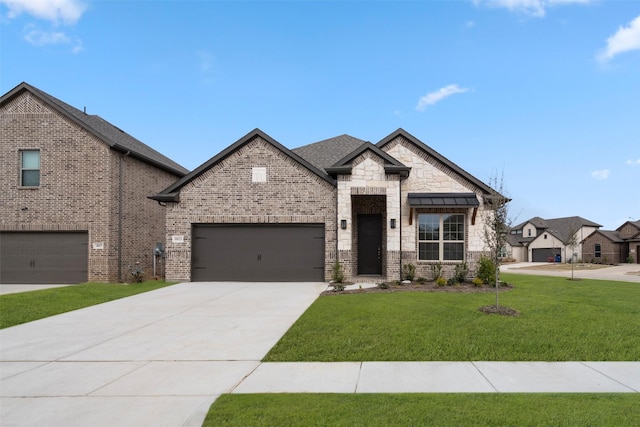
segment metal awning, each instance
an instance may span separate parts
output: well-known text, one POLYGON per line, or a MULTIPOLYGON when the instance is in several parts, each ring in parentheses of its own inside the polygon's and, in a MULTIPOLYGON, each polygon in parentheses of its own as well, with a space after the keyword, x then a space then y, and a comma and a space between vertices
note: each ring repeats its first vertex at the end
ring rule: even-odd
POLYGON ((425 208, 429 207, 433 208, 442 207, 475 208, 479 207, 480 204, 475 193, 409 193, 408 196, 409 204, 411 208, 416 208, 421 207, 425 208))

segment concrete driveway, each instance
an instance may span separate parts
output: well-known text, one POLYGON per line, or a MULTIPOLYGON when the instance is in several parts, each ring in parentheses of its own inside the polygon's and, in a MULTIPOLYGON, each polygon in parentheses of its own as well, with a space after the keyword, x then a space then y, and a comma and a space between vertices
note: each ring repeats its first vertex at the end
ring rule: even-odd
POLYGON ((3 426, 169 426, 200 426, 211 403, 221 394, 230 391, 257 367, 260 360, 326 287, 324 283, 185 283, 5 329, 0 331, 0 419, 3 426))

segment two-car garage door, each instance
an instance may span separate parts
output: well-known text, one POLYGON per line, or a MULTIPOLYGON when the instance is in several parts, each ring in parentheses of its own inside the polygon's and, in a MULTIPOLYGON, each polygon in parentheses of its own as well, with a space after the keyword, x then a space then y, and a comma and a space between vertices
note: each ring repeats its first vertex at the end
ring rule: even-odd
POLYGON ((324 224, 316 224, 195 224, 192 230, 192 281, 324 281, 324 255, 325 249, 324 224))
POLYGON ((88 278, 88 232, 0 232, 0 283, 11 284, 27 283, 34 284, 70 284, 86 282, 88 278))

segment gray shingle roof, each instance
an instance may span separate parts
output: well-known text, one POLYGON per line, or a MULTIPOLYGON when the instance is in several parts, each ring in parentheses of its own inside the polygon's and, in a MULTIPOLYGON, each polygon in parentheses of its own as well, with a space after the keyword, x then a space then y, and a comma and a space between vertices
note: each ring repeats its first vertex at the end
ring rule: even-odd
POLYGON ((165 170, 181 177, 188 173, 187 169, 143 143, 97 115, 89 115, 50 95, 28 84, 23 82, 1 98, 0 103, 4 103, 20 93, 24 90, 28 91, 101 140, 112 148, 123 152, 127 152, 145 162, 165 170))
POLYGON ((550 219, 545 219, 538 217, 534 217, 526 221, 511 228, 513 230, 522 229, 526 223, 531 223, 538 229, 544 230, 550 233, 565 243, 569 240, 570 234, 585 226, 599 228, 601 225, 578 216, 573 216, 571 217, 556 218, 550 219))
POLYGON ((317 168, 323 171, 332 166, 365 143, 365 141, 345 134, 338 136, 290 150, 317 168))

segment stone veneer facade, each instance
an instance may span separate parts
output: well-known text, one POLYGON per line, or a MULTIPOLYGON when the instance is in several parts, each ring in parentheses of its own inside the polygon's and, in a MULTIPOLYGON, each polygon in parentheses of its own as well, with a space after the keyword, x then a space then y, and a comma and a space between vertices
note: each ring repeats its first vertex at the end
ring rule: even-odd
POLYGON ((191 236, 193 224, 224 224, 228 223, 241 224, 277 223, 290 224, 325 224, 325 279, 330 280, 332 266, 335 260, 336 240, 336 218, 335 187, 262 138, 256 136, 234 152, 188 183, 180 189, 180 202, 167 202, 167 243, 166 256, 167 280, 186 281, 191 280, 191 236), (266 168, 266 182, 252 182, 252 168, 266 168))
MULTIPOLYGON (((110 149, 108 145, 28 92, 24 92, 0 108, 0 181, 2 185, 2 198, 0 202, 0 231, 84 231, 88 233, 88 280, 100 282, 126 281, 138 261, 148 277, 152 274, 152 251, 156 243, 165 241, 165 213, 163 208, 147 197, 174 182, 178 176, 110 149), (39 150, 41 161, 39 187, 20 187, 20 154, 21 150, 39 150), (93 249, 92 243, 102 243, 102 249, 93 249)), ((162 263, 158 272, 162 274, 162 263)))

